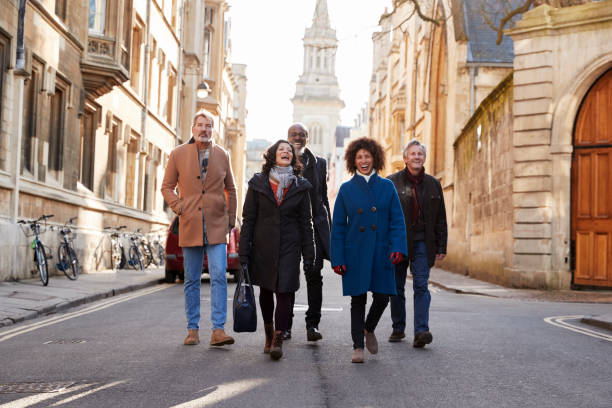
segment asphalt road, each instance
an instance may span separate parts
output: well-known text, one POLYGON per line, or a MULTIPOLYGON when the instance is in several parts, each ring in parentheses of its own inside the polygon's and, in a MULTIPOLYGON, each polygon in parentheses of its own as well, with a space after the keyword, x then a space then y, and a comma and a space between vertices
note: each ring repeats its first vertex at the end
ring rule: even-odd
MULTIPOLYGON (((303 319, 306 294, 305 285, 298 295, 293 339, 284 344, 285 356, 276 363, 263 354, 263 324, 254 334, 234 334, 237 344, 221 349, 209 348, 209 283, 203 285, 201 345, 184 347, 185 323, 181 285, 162 285, 83 306, 60 314, 29 321, 0 330, 0 407, 259 407, 612 407, 612 332, 580 325, 575 318, 544 320, 551 317, 601 314, 610 311, 610 304, 551 303, 456 294, 434 289, 430 322, 435 342, 424 349, 414 349, 409 341, 389 344, 386 340, 392 329, 388 308, 376 332, 381 349, 377 355, 366 354, 365 365, 351 364, 349 298, 341 297, 340 281, 328 270, 325 277, 324 311, 320 329, 325 339, 315 344, 306 341, 303 319)), ((230 316, 227 331, 232 334, 230 316)))

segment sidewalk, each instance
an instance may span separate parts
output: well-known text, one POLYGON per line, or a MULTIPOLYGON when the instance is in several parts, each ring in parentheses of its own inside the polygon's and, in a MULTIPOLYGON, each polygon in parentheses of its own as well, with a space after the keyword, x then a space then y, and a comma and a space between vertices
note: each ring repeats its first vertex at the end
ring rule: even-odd
MULTIPOLYGON (((584 303, 597 303, 612 304, 612 290, 593 290, 589 291, 581 290, 551 290, 517 289, 509 288, 475 279, 462 275, 450 272, 437 268, 432 268, 430 274, 430 283, 443 289, 457 293, 478 295, 494 297, 538 301, 584 303)), ((595 316, 587 316, 582 319, 582 322, 612 331, 612 313, 595 316)))
POLYGON ((144 271, 122 270, 115 272, 111 270, 89 274, 81 274, 76 281, 69 280, 64 276, 55 275, 50 277, 48 286, 44 287, 39 279, 34 279, 11 282, 0 282, 0 327, 9 325, 43 315, 68 309, 86 303, 155 285, 164 277, 164 268, 151 268, 144 271))

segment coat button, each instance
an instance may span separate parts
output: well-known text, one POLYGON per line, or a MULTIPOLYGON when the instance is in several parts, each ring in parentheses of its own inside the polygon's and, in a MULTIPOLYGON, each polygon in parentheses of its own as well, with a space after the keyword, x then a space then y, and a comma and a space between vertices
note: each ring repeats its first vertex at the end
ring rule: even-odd
POLYGON ((197 179, 200 179, 201 177, 202 176, 197 176, 197 179))
POLYGON ((371 210, 371 212, 374 212, 372 213, 376 212, 376 207, 372 207, 371 210))
POLYGON ((201 211, 201 207, 198 207, 198 210, 201 211))
POLYGON ((202 194, 205 194, 205 190, 202 190, 202 194))
POLYGON ((363 213, 363 209, 361 208, 360 208, 357 210, 359 214, 362 214, 363 213))
POLYGON ((365 231, 365 227, 363 226, 362 226, 359 228, 360 232, 364 232, 365 231))
POLYGON ((371 228, 373 229, 371 230, 376 230, 376 225, 374 224, 372 224, 371 228))

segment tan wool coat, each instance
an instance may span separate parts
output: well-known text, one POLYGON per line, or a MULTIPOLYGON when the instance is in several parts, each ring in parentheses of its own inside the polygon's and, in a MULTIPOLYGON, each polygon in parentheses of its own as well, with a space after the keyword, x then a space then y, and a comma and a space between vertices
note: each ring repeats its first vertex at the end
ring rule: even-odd
POLYGON ((161 191, 166 202, 179 217, 179 247, 203 246, 203 227, 202 218, 204 213, 204 219, 208 244, 213 245, 227 242, 229 230, 235 225, 237 202, 237 196, 230 161, 229 154, 222 148, 212 142, 209 147, 210 153, 206 176, 202 184, 198 154, 198 149, 192 138, 188 143, 178 146, 171 152, 162 184, 161 191), (174 192, 178 184, 178 195, 174 192), (228 197, 226 201, 225 191, 228 197))

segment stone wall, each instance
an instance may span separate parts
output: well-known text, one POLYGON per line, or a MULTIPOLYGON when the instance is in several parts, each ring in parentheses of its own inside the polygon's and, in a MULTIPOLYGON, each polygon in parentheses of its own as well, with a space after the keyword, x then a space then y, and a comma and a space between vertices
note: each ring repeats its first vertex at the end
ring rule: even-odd
POLYGON ((446 203, 449 228, 448 258, 441 264, 442 267, 480 279, 509 285, 513 284, 504 274, 504 268, 510 264, 512 252, 513 207, 512 203, 513 155, 512 139, 513 121, 512 104, 513 98, 512 75, 505 78, 483 101, 462 131, 454 144, 454 175, 455 179, 453 200, 446 203))

